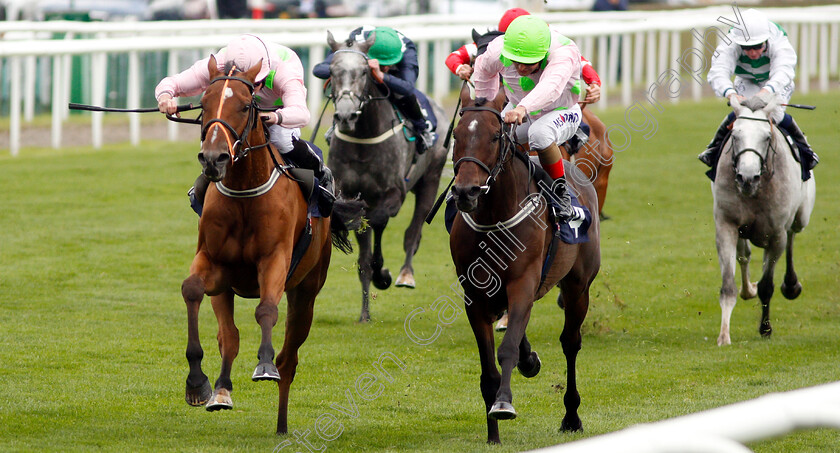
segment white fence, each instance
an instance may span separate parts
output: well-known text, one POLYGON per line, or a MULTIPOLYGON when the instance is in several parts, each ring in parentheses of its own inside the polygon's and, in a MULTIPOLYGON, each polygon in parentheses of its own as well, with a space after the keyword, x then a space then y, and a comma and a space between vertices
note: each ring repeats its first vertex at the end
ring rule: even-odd
MULTIPOLYGON (((152 100, 154 86, 142 86, 141 53, 168 51, 167 73, 179 72, 194 62, 178 56, 184 51, 193 56, 206 55, 223 46, 238 33, 253 32, 302 51, 302 57, 309 62, 307 86, 309 106, 315 120, 322 103, 321 81, 311 76, 311 67, 326 56, 326 30, 340 37, 370 18, 301 20, 249 20, 113 23, 43 22, 0 22, 0 64, 8 81, 11 154, 19 153, 22 121, 30 121, 34 115, 36 79, 43 75, 41 90, 47 90, 52 119, 51 144, 60 148, 63 122, 67 117, 74 55, 88 55, 89 67, 84 67, 91 105, 105 105, 109 55, 128 55, 126 105, 107 105, 111 107, 136 108, 152 100), (58 33, 65 39, 49 39, 58 33)), ((652 96, 665 73, 678 74, 690 89, 670 90, 667 95, 673 103, 688 95, 694 100, 710 94, 704 82, 709 56, 718 39, 712 27, 724 32, 729 28, 719 18, 735 19, 733 8, 728 6, 686 10, 654 11, 552 13, 540 15, 551 23, 560 25, 566 34, 576 40, 583 54, 593 62, 603 80, 601 108, 618 99, 625 107, 632 103, 634 90, 642 89, 652 96)), ((494 26, 499 18, 478 13, 472 18, 445 16, 407 16, 376 20, 376 24, 395 27, 417 42, 421 71, 417 87, 440 100, 456 86, 457 80, 442 63, 450 51, 467 41, 473 28, 483 31, 494 26)), ((828 91, 831 77, 837 77, 840 5, 804 8, 769 8, 764 10, 772 20, 782 24, 799 52, 798 92, 808 92, 815 74, 820 91, 828 91)), ((92 114, 92 143, 96 148, 102 145, 102 112, 92 114)), ((130 113, 130 141, 137 145, 141 136, 139 115, 130 113)), ((177 129, 174 124, 169 130, 169 139, 177 139, 177 129)))
POLYGON ((840 429, 840 381, 832 383, 783 393, 771 394, 752 400, 650 424, 638 425, 617 432, 533 451, 544 453, 600 453, 604 452, 645 453, 694 452, 743 453, 752 451, 742 444, 784 435, 799 430, 822 428, 840 429))

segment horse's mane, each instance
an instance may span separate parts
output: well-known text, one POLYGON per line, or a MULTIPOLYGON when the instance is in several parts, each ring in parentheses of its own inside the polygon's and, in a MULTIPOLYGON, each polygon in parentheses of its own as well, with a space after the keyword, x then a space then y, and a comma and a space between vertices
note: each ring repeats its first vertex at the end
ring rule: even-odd
POLYGON ((753 96, 744 100, 741 104, 742 106, 747 108, 755 112, 764 109, 768 105, 768 101, 759 96, 753 96))
POLYGON ((479 97, 475 99, 474 106, 479 107, 480 107, 487 103, 488 101, 488 99, 484 97, 479 97))
MULTIPOLYGON (((226 62, 224 67, 223 72, 226 75, 231 73, 231 69, 235 68, 234 67, 234 61, 231 60, 226 62)), ((240 68, 237 68, 236 72, 241 72, 240 68)))

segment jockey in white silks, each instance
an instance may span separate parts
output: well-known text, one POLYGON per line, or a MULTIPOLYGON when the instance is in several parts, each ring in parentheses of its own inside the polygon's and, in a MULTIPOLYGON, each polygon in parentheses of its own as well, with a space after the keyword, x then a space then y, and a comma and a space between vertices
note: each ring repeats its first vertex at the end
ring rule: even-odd
MULTIPOLYGON (((788 39, 785 31, 778 25, 768 20, 764 13, 750 8, 742 13, 743 24, 738 28, 732 27, 727 36, 729 42, 724 40, 716 49, 707 78, 716 95, 729 99, 734 95, 741 101, 758 94, 762 97, 778 96, 783 104, 788 104, 794 90, 795 67, 797 60, 797 54, 788 39)), ((771 118, 780 127, 788 132, 797 145, 807 170, 811 169, 820 161, 811 149, 804 134, 790 115, 785 112, 785 105, 780 105, 772 113, 771 118)), ((725 117, 708 148, 697 157, 709 166, 713 166, 716 162, 729 125, 734 119, 734 112, 725 117)))

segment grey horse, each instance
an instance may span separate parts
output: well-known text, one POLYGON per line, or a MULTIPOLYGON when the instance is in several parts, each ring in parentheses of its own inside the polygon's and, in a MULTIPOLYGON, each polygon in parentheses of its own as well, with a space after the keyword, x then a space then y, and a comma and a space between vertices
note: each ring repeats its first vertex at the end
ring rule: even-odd
POLYGON ((799 163, 794 158, 784 136, 769 119, 773 110, 778 107, 778 98, 767 102, 756 96, 740 103, 733 97, 731 103, 736 116, 731 135, 724 145, 717 167, 717 175, 712 185, 717 248, 722 278, 720 301, 722 313, 720 334, 717 341, 719 346, 730 344, 730 320, 736 301, 735 266, 737 261, 741 268, 742 285, 740 295, 744 300, 759 296, 762 310, 759 332, 763 337, 769 337, 772 332, 769 316, 769 303, 774 290, 773 278, 775 266, 782 253, 786 252, 786 271, 780 292, 788 299, 795 299, 802 290, 793 266, 793 237, 807 226, 815 201, 815 177, 802 181, 799 163), (764 249, 762 276, 757 285, 751 282, 749 273, 750 243, 764 249))
MULTIPOLYGON (((419 246, 424 218, 434 204, 447 151, 442 145, 446 127, 441 120, 437 127, 438 140, 436 145, 419 155, 415 154, 415 143, 409 140, 404 121, 391 104, 383 85, 376 84, 369 70, 366 52, 375 39, 373 35, 365 42, 347 41, 337 42, 328 31, 328 43, 334 53, 330 68, 333 101, 335 106, 333 126, 334 130, 329 149, 329 166, 334 173, 338 189, 343 196, 349 198, 359 196, 366 203, 370 229, 355 233, 359 246, 358 270, 362 289, 362 305, 359 323, 370 320, 369 291, 371 281, 377 289, 387 289, 393 281, 390 272, 384 266, 381 243, 383 232, 390 218, 397 215, 409 191, 416 195, 413 216, 404 236, 405 259, 395 286, 416 287, 412 262, 419 246)), ((437 118, 445 118, 440 107, 432 103, 437 118)))

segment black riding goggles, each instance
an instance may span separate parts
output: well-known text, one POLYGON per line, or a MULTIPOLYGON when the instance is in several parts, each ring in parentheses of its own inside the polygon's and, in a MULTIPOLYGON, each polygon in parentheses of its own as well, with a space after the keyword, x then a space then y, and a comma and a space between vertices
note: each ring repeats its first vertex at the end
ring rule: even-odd
POLYGON ((754 50, 758 50, 762 49, 765 44, 765 42, 763 42, 758 44, 749 46, 740 46, 742 50, 747 51, 754 50))

